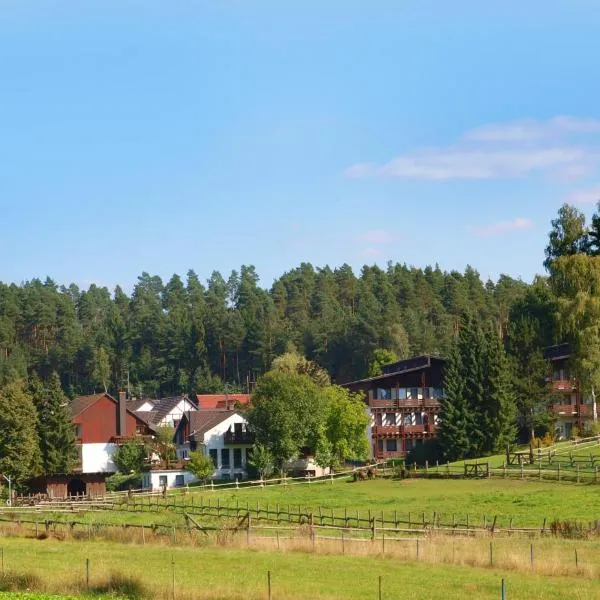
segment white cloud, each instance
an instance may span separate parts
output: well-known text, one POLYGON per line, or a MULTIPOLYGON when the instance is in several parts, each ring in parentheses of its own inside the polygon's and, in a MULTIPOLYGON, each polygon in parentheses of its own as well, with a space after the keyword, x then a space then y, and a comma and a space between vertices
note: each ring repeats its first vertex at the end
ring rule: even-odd
POLYGON ((530 119, 503 123, 495 123, 482 126, 466 132, 462 137, 467 140, 493 142, 522 142, 552 138, 569 135, 600 133, 600 120, 592 119, 584 119, 568 116, 558 116, 546 121, 542 121, 530 119))
POLYGON ((569 194, 565 199, 566 202, 573 204, 594 204, 600 201, 600 185, 586 189, 577 190, 569 194))
POLYGON ((470 231, 475 235, 481 237, 489 237, 516 230, 524 230, 531 229, 534 224, 529 218, 518 217, 510 221, 499 221, 491 224, 478 226, 471 226, 470 231))
POLYGON ((420 149, 397 156, 385 164, 360 163, 349 167, 344 173, 348 178, 383 177, 430 180, 516 178, 541 173, 557 178, 576 178, 600 166, 600 139, 594 140, 598 143, 591 147, 558 139, 581 133, 600 133, 600 121, 570 117, 557 117, 546 122, 532 121, 519 121, 503 124, 492 124, 468 131, 453 145, 446 147, 420 149))

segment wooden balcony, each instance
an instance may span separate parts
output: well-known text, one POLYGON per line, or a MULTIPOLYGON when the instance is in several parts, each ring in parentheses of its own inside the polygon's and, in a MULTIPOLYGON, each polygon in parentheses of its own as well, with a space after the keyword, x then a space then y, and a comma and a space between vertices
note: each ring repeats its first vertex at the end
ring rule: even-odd
POLYGON ((224 437, 224 445, 250 445, 254 444, 255 440, 255 434, 247 431, 237 432, 229 430, 225 432, 224 437))
POLYGON ((382 460, 396 458, 402 458, 406 455, 402 450, 395 451, 375 451, 375 458, 378 460, 382 460))
POLYGON ((426 425, 422 424, 417 425, 407 425, 385 426, 381 426, 377 425, 372 428, 372 435, 375 437, 400 437, 418 434, 424 435, 425 434, 434 434, 437 429, 435 425, 431 424, 426 425))
POLYGON ((549 382, 553 390, 558 391, 570 392, 575 391, 577 387, 575 382, 570 380, 553 380, 549 382))
POLYGON ((440 401, 436 399, 418 399, 388 400, 380 400, 374 399, 369 401, 369 406, 372 408, 387 409, 393 411, 405 408, 407 409, 422 408, 440 408, 440 401))
POLYGON ((579 407, 575 404, 552 404, 552 412, 558 415, 563 416, 592 416, 592 405, 586 404, 580 404, 579 407))

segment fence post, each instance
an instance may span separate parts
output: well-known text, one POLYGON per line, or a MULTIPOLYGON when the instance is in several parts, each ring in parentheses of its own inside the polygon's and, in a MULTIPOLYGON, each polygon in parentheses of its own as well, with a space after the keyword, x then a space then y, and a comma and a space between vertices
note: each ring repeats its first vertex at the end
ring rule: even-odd
POLYGON ((416 559, 419 560, 419 540, 417 537, 416 544, 416 559))
POLYGON ((490 566, 493 566, 493 544, 490 540, 489 547, 489 554, 490 566))
POLYGON ((595 471, 595 483, 598 483, 598 466, 596 466, 594 467, 595 471))
POLYGON ((86 588, 89 589, 90 579, 90 562, 89 558, 86 558, 86 588))
POLYGON ((271 571, 268 571, 267 577, 268 581, 268 600, 270 600, 272 599, 272 595, 271 576, 271 571))
POLYGON ((557 479, 560 483, 561 480, 561 476, 560 463, 561 462, 557 463, 557 479))
POLYGON ((172 599, 175 600, 175 563, 173 555, 172 558, 171 562, 172 570, 172 599))
POLYGON ((576 548, 575 550, 575 561, 576 567, 578 570, 578 552, 576 548))
POLYGON ((378 580, 379 586, 379 600, 382 600, 382 576, 379 576, 379 582, 378 580))
POLYGON ((4 563, 4 550, 2 546, 0 549, 1 572, 3 578, 5 574, 4 563))
POLYGON ((505 583, 504 577, 501 582, 501 600, 506 600, 505 583))
POLYGON ((577 483, 580 483, 580 470, 579 463, 576 467, 577 481, 577 483))
POLYGON ((521 479, 524 479, 524 467, 522 462, 521 461, 520 468, 520 473, 521 479))
POLYGON ((531 567, 533 570, 534 564, 534 549, 533 542, 530 546, 530 559, 531 567))

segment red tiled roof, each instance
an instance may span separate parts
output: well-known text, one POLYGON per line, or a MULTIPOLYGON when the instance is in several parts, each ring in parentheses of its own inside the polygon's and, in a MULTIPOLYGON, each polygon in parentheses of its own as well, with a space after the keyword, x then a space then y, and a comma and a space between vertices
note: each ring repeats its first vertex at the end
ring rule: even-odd
POLYGON ((200 410, 211 409, 216 409, 233 408, 237 401, 238 402, 243 405, 249 404, 250 398, 250 394, 198 394, 196 397, 198 404, 200 410))

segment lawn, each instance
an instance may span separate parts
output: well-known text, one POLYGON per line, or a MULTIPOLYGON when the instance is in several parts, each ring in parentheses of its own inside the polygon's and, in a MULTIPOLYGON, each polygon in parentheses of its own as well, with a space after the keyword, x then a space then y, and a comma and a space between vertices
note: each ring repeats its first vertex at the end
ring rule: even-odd
POLYGON ((375 481, 353 482, 339 480, 332 483, 269 486, 265 488, 245 488, 216 491, 196 489, 187 496, 170 496, 168 502, 177 501, 179 514, 161 506, 143 507, 152 512, 98 511, 78 514, 62 513, 54 515, 29 513, 28 518, 38 518, 42 524, 44 517, 68 521, 79 520, 94 523, 160 524, 170 526, 184 525, 182 502, 195 503, 194 515, 199 502, 243 507, 247 505, 256 508, 257 503, 263 508, 287 510, 288 506, 295 512, 300 506, 303 511, 318 514, 320 508, 327 514, 343 516, 345 511, 351 518, 359 511, 361 518, 367 518, 369 511, 379 519, 382 510, 390 519, 394 513, 401 520, 409 515, 414 521, 421 520, 423 512, 429 522, 434 512, 445 523, 451 522, 454 515, 458 522, 465 522, 467 514, 472 524, 483 522, 484 516, 490 524, 496 516, 498 527, 507 527, 511 519, 514 527, 541 526, 544 520, 549 524, 555 519, 566 520, 592 521, 598 518, 598 497, 600 487, 567 483, 493 479, 410 479, 402 480, 380 479, 375 481))
POLYGON ((472 522, 485 516, 491 520, 497 515, 503 525, 512 517, 515 525, 532 526, 541 525, 545 517, 550 522, 556 518, 563 519, 592 520, 598 517, 598 496, 600 489, 594 486, 563 483, 492 479, 463 480, 417 479, 399 480, 381 479, 376 481, 356 482, 339 481, 332 484, 325 483, 307 485, 279 486, 231 491, 207 492, 203 493, 203 501, 215 503, 219 499, 221 503, 245 503, 286 507, 300 505, 316 512, 317 508, 333 509, 339 514, 345 508, 350 512, 358 510, 365 514, 370 510, 377 516, 383 510, 387 515, 397 511, 398 515, 406 515, 410 512, 416 518, 424 512, 429 516, 435 512, 451 519, 452 514, 456 514, 457 518, 472 517, 472 522))
POLYGON ((410 600, 463 600, 465 595, 482 600, 500 598, 501 578, 506 577, 508 597, 523 600, 536 599, 561 600, 565 598, 586 600, 600 597, 598 582, 591 578, 553 576, 466 566, 434 565, 414 561, 404 562, 385 557, 324 555, 294 552, 250 551, 213 548, 166 548, 159 546, 140 546, 101 542, 92 543, 10 538, 2 539, 5 555, 5 566, 8 571, 32 573, 42 577, 49 591, 61 590, 71 594, 76 584, 81 589, 85 576, 86 559, 90 560, 91 585, 115 572, 125 573, 146 587, 145 597, 162 598, 172 597, 174 573, 176 599, 261 599, 267 597, 267 572, 271 571, 273 599, 336 599, 361 600, 378 597, 379 576, 382 583, 382 598, 410 600))

